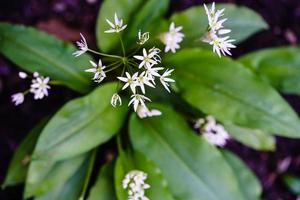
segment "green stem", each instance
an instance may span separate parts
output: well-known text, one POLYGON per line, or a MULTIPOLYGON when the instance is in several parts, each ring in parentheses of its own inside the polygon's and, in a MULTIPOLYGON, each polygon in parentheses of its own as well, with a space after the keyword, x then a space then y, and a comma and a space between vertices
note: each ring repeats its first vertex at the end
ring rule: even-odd
POLYGON ((121 137, 119 133, 117 136, 117 147, 120 154, 123 150, 122 146, 121 137))
POLYGON ((126 54, 124 46, 123 41, 121 37, 120 33, 118 33, 119 38, 122 48, 123 55, 125 58, 126 54))
POLYGON ((87 172, 85 180, 84 179, 84 184, 83 189, 80 196, 79 200, 84 200, 90 179, 93 169, 94 164, 95 162, 97 151, 97 149, 94 149, 91 156, 89 163, 87 172))
POLYGON ((110 70, 105 71, 105 73, 112 71, 118 68, 123 64, 121 63, 117 64, 119 65, 113 66, 115 67, 108 69, 110 70))
POLYGON ((102 53, 89 49, 87 50, 95 54, 97 54, 103 56, 110 57, 114 58, 123 59, 121 56, 113 55, 102 53))
POLYGON ((50 83, 48 84, 53 85, 63 85, 60 81, 54 80, 52 80, 48 82, 50 83))

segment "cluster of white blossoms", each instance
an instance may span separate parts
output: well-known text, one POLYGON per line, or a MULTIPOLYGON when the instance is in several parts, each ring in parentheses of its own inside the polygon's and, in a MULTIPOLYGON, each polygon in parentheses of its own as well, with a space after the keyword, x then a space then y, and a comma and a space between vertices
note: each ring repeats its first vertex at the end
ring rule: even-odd
MULTIPOLYGON (((141 119, 142 118, 161 115, 161 111, 154 109, 150 111, 144 102, 151 101, 146 95, 146 87, 156 88, 158 80, 164 88, 170 93, 170 83, 176 82, 170 78, 173 69, 170 69, 160 66, 161 60, 160 54, 161 50, 155 47, 148 49, 141 47, 150 39, 149 32, 142 33, 140 30, 137 35, 139 47, 136 51, 128 56, 127 57, 121 36, 119 35, 120 42, 124 56, 111 55, 99 52, 89 49, 85 38, 81 34, 82 40, 76 43, 80 49, 73 54, 77 57, 88 51, 104 57, 110 57, 113 61, 107 65, 103 65, 101 58, 97 63, 90 61, 92 67, 84 71, 92 73, 94 82, 99 83, 103 81, 107 77, 107 73, 116 69, 122 67, 122 73, 117 78, 119 82, 123 84, 121 89, 124 90, 129 89, 131 94, 128 106, 132 105, 135 111, 141 119), (135 55, 141 48, 141 55, 135 55)), ((164 37, 164 42, 166 46, 165 50, 166 52, 170 50, 174 52, 179 48, 179 44, 184 36, 181 32, 182 27, 175 27, 175 23, 171 23, 169 32, 163 33, 164 37)), ((107 23, 111 28, 104 33, 113 33, 120 34, 128 25, 123 24, 123 20, 118 18, 117 14, 115 12, 114 19, 114 23, 106 19, 107 23)), ((111 99, 111 103, 114 107, 122 105, 122 100, 118 93, 118 87, 117 90, 113 95, 111 99)))
MULTIPOLYGON (((22 104, 24 101, 24 96, 29 93, 29 92, 33 94, 35 100, 42 99, 49 94, 48 91, 50 88, 49 83, 50 79, 51 78, 47 77, 40 76, 38 72, 34 72, 33 75, 31 82, 30 89, 26 91, 13 94, 11 97, 12 101, 15 105, 16 106, 22 104)), ((25 79, 29 77, 25 72, 19 72, 19 76, 21 79, 25 79)))
POLYGON ((201 118, 197 120, 194 126, 194 128, 199 130, 203 137, 210 143, 221 147, 225 146, 227 141, 230 137, 228 133, 222 125, 217 123, 215 118, 211 116, 207 116, 206 118, 201 118))
POLYGON ((127 174, 126 175, 122 182, 122 185, 123 189, 127 189, 128 191, 128 200, 149 200, 149 198, 145 196, 145 190, 151 187, 144 181, 147 179, 147 174, 141 171, 136 170, 132 170, 134 171, 131 171, 127 174))
POLYGON ((229 29, 224 29, 223 24, 227 19, 228 18, 221 19, 221 18, 224 14, 225 9, 220 10, 216 10, 215 7, 215 3, 213 3, 211 8, 209 10, 205 4, 204 5, 204 6, 208 20, 209 25, 207 31, 204 35, 202 39, 202 41, 208 43, 213 46, 213 52, 217 53, 220 58, 222 53, 225 57, 227 55, 225 54, 231 55, 230 51, 231 49, 237 47, 231 43, 235 41, 236 40, 230 39, 230 36, 224 36, 232 31, 229 29))
POLYGON ((160 37, 161 41, 165 44, 165 52, 167 52, 171 50, 174 54, 175 52, 177 51, 175 50, 180 48, 180 46, 179 44, 183 41, 184 35, 181 31, 182 30, 182 26, 176 27, 174 22, 173 21, 170 25, 169 30, 168 32, 162 33, 160 37))

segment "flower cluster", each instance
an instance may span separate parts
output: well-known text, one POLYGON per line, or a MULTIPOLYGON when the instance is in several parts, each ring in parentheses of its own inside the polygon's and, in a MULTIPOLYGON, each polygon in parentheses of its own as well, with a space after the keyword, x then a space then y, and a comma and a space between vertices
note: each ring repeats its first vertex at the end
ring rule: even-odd
MULTIPOLYGON (((155 88, 158 80, 164 88, 170 93, 170 83, 176 82, 170 78, 173 69, 165 69, 164 67, 160 66, 161 60, 160 54, 161 50, 155 47, 148 49, 142 47, 149 39, 149 32, 142 33, 140 30, 137 34, 138 39, 137 44, 140 44, 139 48, 128 56, 127 57, 121 35, 119 35, 120 42, 124 56, 111 55, 102 53, 89 49, 85 38, 81 35, 82 39, 77 43, 79 50, 74 53, 75 56, 79 56, 88 51, 104 57, 110 57, 113 61, 109 64, 103 65, 101 58, 97 63, 90 61, 92 67, 84 71, 92 73, 94 74, 92 80, 97 83, 102 82, 107 76, 108 72, 122 68, 120 75, 117 78, 119 82, 123 84, 121 88, 122 90, 129 89, 131 96, 128 106, 133 105, 134 110, 141 118, 161 115, 160 111, 155 109, 151 110, 148 109, 145 103, 147 101, 152 101, 146 96, 146 87, 155 88), (141 55, 136 53, 141 49, 141 55)), ((169 32, 164 33, 164 42, 166 45, 165 51, 170 51, 174 52, 179 48, 179 44, 184 36, 180 31, 183 27, 175 27, 175 23, 171 23, 169 32)), ((111 28, 104 33, 114 33, 118 34, 126 28, 126 25, 123 25, 123 20, 118 18, 117 14, 115 14, 115 22, 113 23, 107 19, 106 21, 111 28)), ((122 104, 122 100, 118 93, 118 87, 117 90, 113 95, 111 99, 111 104, 115 107, 122 104)))
MULTIPOLYGON (((24 101, 24 96, 29 92, 33 94, 35 100, 42 99, 46 96, 48 96, 48 91, 50 88, 49 83, 50 79, 51 78, 47 77, 40 76, 38 72, 34 72, 33 75, 31 82, 30 89, 24 92, 22 92, 16 93, 11 96, 12 100, 12 101, 16 106, 22 104, 24 101)), ((21 79, 25 79, 29 77, 25 72, 19 72, 19 76, 21 79)))
POLYGON ((145 196, 145 190, 151 187, 144 181, 147 179, 147 174, 141 171, 133 170, 134 171, 130 171, 125 177, 122 182, 122 185, 123 189, 127 189, 128 191, 128 200, 149 200, 149 198, 145 196))
POLYGON ((213 46, 213 52, 217 53, 220 58, 222 53, 225 57, 227 55, 225 54, 231 55, 230 51, 231 49, 237 47, 231 43, 235 41, 235 40, 229 38, 229 36, 224 36, 227 34, 231 32, 231 30, 229 29, 224 29, 223 24, 227 19, 228 18, 220 19, 224 14, 225 9, 220 10, 216 10, 215 7, 215 3, 213 3, 211 9, 208 9, 206 5, 204 4, 205 11, 208 18, 208 23, 209 25, 207 31, 204 35, 202 39, 202 41, 208 43, 213 46))
POLYGON ((217 123, 214 117, 210 116, 207 116, 205 119, 203 118, 198 119, 195 124, 193 128, 198 129, 205 139, 210 143, 221 147, 225 146, 227 141, 230 137, 228 133, 222 125, 217 123))
POLYGON ((167 52, 171 50, 174 53, 177 51, 175 50, 180 48, 179 43, 181 43, 184 37, 184 34, 180 31, 182 30, 182 26, 176 27, 174 22, 173 22, 170 24, 169 31, 161 34, 161 40, 165 45, 165 52, 167 52))

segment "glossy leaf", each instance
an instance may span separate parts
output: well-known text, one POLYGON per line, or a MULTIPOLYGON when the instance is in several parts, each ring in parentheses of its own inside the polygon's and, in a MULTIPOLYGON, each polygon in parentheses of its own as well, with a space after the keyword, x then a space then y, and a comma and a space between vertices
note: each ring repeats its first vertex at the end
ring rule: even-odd
POLYGON ((26 199, 32 196, 39 196, 44 194, 52 190, 58 185, 64 184, 80 167, 86 159, 87 155, 83 154, 67 160, 56 162, 56 163, 51 161, 46 158, 43 160, 33 160, 30 165, 26 181, 25 189, 25 193, 24 195, 26 199))
POLYGON ((291 191, 296 195, 300 195, 300 178, 292 175, 284 175, 283 178, 283 180, 285 184, 289 189, 291 191))
POLYGON ((175 199, 220 200, 239 200, 243 199, 242 194, 239 190, 237 181, 233 172, 227 162, 216 148, 195 134, 181 116, 177 114, 171 109, 161 105, 155 105, 154 107, 162 111, 162 116, 143 119, 139 119, 134 113, 130 120, 130 138, 133 145, 134 149, 141 152, 154 161, 161 170, 168 183, 171 191, 175 199))
POLYGON ((45 33, 33 28, 20 25, 14 25, 6 23, 0 23, 0 52, 21 68, 27 71, 33 72, 36 71, 45 76, 49 76, 51 80, 56 80, 76 91, 83 93, 89 91, 91 83, 89 76, 84 71, 92 58, 86 55, 76 58, 71 54, 76 51, 74 46, 45 33))
POLYGON ((147 174, 147 178, 145 182, 150 185, 149 189, 145 190, 145 195, 150 199, 155 199, 174 200, 170 192, 166 181, 162 175, 161 171, 152 161, 148 159, 143 155, 137 152, 133 153, 135 154, 122 153, 117 160, 115 168, 115 184, 118 200, 127 200, 128 198, 127 191, 122 188, 122 181, 127 173, 133 170, 139 170, 144 172, 147 174))
POLYGON ((84 180, 86 175, 88 162, 84 162, 83 164, 66 182, 57 186, 52 190, 42 195, 35 198, 35 200, 66 200, 66 198, 69 200, 78 200, 80 194, 83 187, 84 180))
POLYGON ((276 147, 276 142, 275 137, 264 132, 258 129, 251 129, 234 125, 230 124, 226 125, 225 124, 226 129, 234 139, 249 147, 250 147, 256 150, 265 151, 274 151, 276 147))
POLYGON ((123 124, 127 110, 126 102, 123 102, 123 106, 115 108, 110 105, 110 100, 116 88, 116 84, 112 83, 108 83, 100 86, 91 93, 83 97, 70 101, 59 110, 52 118, 46 126, 39 139, 34 154, 35 158, 40 159, 47 157, 48 160, 52 160, 54 161, 66 159, 86 152, 99 145, 109 140, 113 135, 117 133, 123 124))
POLYGON ((300 51, 299 47, 284 47, 282 48, 275 48, 263 50, 248 54, 240 58, 239 61, 245 65, 250 68, 256 73, 262 77, 262 79, 266 81, 280 91, 286 93, 291 93, 300 94, 300 51))
MULTIPOLYGON (((229 36, 237 41, 235 42, 240 42, 251 36, 253 34, 264 29, 268 28, 268 26, 264 20, 254 11, 246 7, 233 5, 234 4, 216 4, 216 7, 219 9, 225 8, 224 18, 228 18, 226 22, 224 23, 224 27, 232 30, 229 36)), ((208 25, 208 20, 203 6, 195 6, 186 10, 176 13, 171 16, 170 20, 175 22, 178 26, 180 25, 184 27, 183 30, 186 36, 184 43, 189 46, 193 46, 201 44, 201 38, 206 30, 208 25)), ((212 5, 208 5, 209 7, 212 5)))
POLYGON ((262 188, 259 181, 250 169, 244 164, 242 160, 241 160, 235 155, 229 151, 223 150, 222 153, 224 157, 227 161, 228 163, 231 167, 239 183, 240 191, 242 191, 245 200, 259 200, 262 192, 262 188))
POLYGON ((114 22, 114 13, 117 13, 118 17, 122 19, 124 24, 128 24, 132 18, 132 17, 143 3, 143 1, 141 0, 106 0, 102 3, 97 20, 96 31, 96 35, 98 47, 104 52, 109 52, 116 48, 117 45, 121 45, 119 43, 119 39, 118 34, 114 33, 105 33, 106 30, 110 29, 108 24, 105 19, 111 20, 109 21, 114 22))
POLYGON ((175 67, 174 73, 177 85, 183 98, 194 107, 199 109, 205 113, 213 115, 224 124, 229 123, 248 128, 255 129, 260 129, 268 133, 272 133, 283 136, 296 138, 300 137, 300 122, 298 116, 292 109, 276 91, 249 70, 240 64, 227 58, 219 58, 211 52, 198 49, 187 49, 173 55, 169 55, 164 58, 165 65, 175 67))
POLYGON ((31 155, 34 149, 37 139, 45 125, 47 121, 48 120, 44 120, 38 124, 26 137, 19 146, 15 152, 13 157, 11 161, 10 162, 9 166, 3 186, 10 186, 18 184, 24 182, 25 180, 31 155))
POLYGON ((98 175, 97 180, 95 184, 91 189, 89 196, 87 200, 116 200, 116 197, 114 187, 114 173, 113 175, 114 169, 114 163, 112 162, 105 164, 101 169, 98 175))

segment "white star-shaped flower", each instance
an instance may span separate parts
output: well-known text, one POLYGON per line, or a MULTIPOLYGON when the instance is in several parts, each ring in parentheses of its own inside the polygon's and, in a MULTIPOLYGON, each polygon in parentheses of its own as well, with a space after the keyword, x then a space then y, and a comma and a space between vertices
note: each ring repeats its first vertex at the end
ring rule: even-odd
POLYGON ((161 83, 168 92, 170 92, 169 87, 169 82, 174 82, 176 81, 170 78, 168 78, 174 70, 174 69, 169 70, 168 68, 163 74, 162 76, 161 74, 160 81, 161 83))
POLYGON ((152 80, 152 82, 155 86, 155 77, 160 77, 160 74, 157 72, 165 68, 162 67, 151 67, 153 68, 148 68, 146 71, 145 77, 146 75, 151 82, 152 80))
POLYGON ((48 91, 50 88, 50 86, 48 84, 50 80, 50 78, 48 77, 45 78, 41 76, 37 76, 37 77, 33 79, 30 88, 30 92, 34 94, 34 100, 41 99, 45 96, 48 96, 48 91))
POLYGON ((24 94, 22 93, 15 93, 17 94, 13 94, 12 97, 11 95, 12 101, 15 105, 16 106, 17 106, 23 103, 24 101, 24 94))
POLYGON ((88 45, 84 36, 80 33, 81 39, 81 41, 77 41, 76 43, 79 49, 79 50, 73 53, 74 56, 77 57, 83 54, 87 51, 88 51, 88 45))
POLYGON ((145 86, 143 85, 147 85, 153 88, 155 88, 153 84, 152 84, 147 76, 145 76, 145 71, 143 72, 138 76, 137 81, 138 87, 139 85, 142 91, 144 95, 145 93, 145 86))
POLYGON ((102 82, 106 76, 106 72, 105 74, 104 69, 107 67, 103 65, 102 66, 102 62, 100 58, 98 64, 98 66, 95 62, 91 61, 90 62, 93 67, 89 69, 85 70, 85 72, 89 72, 94 73, 94 75, 93 80, 98 83, 102 82))
POLYGON ((147 105, 142 106, 144 105, 139 105, 137 109, 137 113, 140 118, 144 118, 148 117, 159 116, 162 114, 161 111, 160 111, 156 109, 149 110, 146 106, 147 105))
POLYGON ((116 23, 113 23, 107 19, 106 20, 110 27, 111 27, 110 29, 105 31, 105 33, 112 33, 116 32, 117 33, 123 31, 127 26, 128 25, 123 25, 123 20, 118 18, 117 14, 115 12, 114 18, 114 22, 116 23))
POLYGON ((134 107, 134 111, 136 112, 139 105, 144 106, 145 106, 145 100, 147 101, 151 101, 150 99, 143 95, 137 94, 133 94, 131 97, 131 99, 128 105, 129 107, 132 103, 134 107))
POLYGON ((137 72, 131 76, 128 72, 124 73, 126 74, 126 77, 116 77, 120 80, 124 82, 125 82, 125 84, 122 89, 123 90, 124 90, 129 86, 131 90, 135 95, 136 91, 136 86, 138 85, 137 82, 138 72, 137 72))
POLYGON ((139 63, 139 68, 142 68, 144 66, 147 70, 147 68, 151 68, 153 65, 157 64, 157 60, 156 62, 155 57, 157 55, 157 51, 153 51, 148 54, 145 48, 143 50, 143 56, 137 55, 134 56, 135 59, 136 57, 136 59, 141 61, 140 65, 139 63))
POLYGON ((225 54, 231 55, 231 51, 230 53, 231 48, 236 48, 236 46, 231 43, 235 41, 236 40, 230 39, 229 40, 229 36, 223 37, 218 37, 216 36, 209 44, 213 45, 213 52, 217 53, 220 58, 222 53, 225 57, 227 55, 225 54))
POLYGON ((165 48, 165 52, 167 52, 171 50, 174 54, 175 53, 177 48, 178 50, 180 47, 179 43, 181 43, 183 39, 184 35, 181 31, 182 30, 182 26, 176 27, 174 22, 173 21, 170 25, 169 30, 168 32, 162 34, 161 37, 161 41, 166 45, 165 48))

